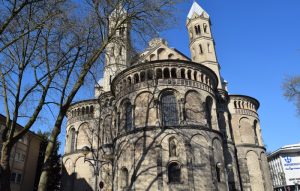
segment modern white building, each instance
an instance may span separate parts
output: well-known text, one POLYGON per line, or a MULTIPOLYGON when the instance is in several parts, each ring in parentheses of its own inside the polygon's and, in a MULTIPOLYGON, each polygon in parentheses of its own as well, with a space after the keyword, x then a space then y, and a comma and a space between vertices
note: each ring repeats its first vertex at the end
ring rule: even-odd
POLYGON ((300 190, 300 143, 296 144, 283 146, 282 148, 281 148, 275 151, 268 156, 268 161, 269 163, 274 190, 279 191, 292 191, 296 190, 296 191, 300 190))

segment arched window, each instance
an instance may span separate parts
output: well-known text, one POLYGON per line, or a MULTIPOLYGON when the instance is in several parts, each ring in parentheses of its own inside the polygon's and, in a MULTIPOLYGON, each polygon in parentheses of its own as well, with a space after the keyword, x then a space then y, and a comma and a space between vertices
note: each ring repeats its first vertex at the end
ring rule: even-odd
POLYGON ((209 42, 207 45, 208 51, 208 53, 211 53, 211 50, 209 42))
POLYGON ((181 169, 179 163, 175 162, 171 162, 168 166, 168 175, 169 183, 180 183, 181 181, 181 169))
POLYGON ((94 107, 92 105, 90 108, 90 113, 93 114, 94 112, 94 107))
POLYGON ((191 76, 191 70, 188 70, 188 74, 186 75, 188 75, 188 79, 192 80, 190 79, 192 79, 191 76))
POLYGON ((177 78, 176 68, 172 68, 171 71, 171 77, 173 78, 177 78))
POLYGON ((166 68, 163 70, 164 78, 168 79, 169 77, 170 79, 170 73, 168 68, 166 68))
POLYGON ((140 73, 140 78, 141 82, 144 82, 146 79, 146 75, 144 71, 140 73))
POLYGON ((74 128, 73 127, 70 131, 70 152, 74 152, 75 150, 76 142, 75 144, 76 138, 76 133, 74 128))
POLYGON ((195 29, 196 35, 202 34, 201 33, 200 25, 196 25, 198 26, 195 26, 195 29))
POLYGON ((170 92, 166 92, 168 93, 163 94, 161 100, 161 108, 162 118, 162 122, 164 126, 174 126, 178 125, 178 114, 177 107, 176 98, 174 94, 170 92))
POLYGON ((202 54, 203 54, 203 49, 201 44, 199 44, 199 53, 202 54))
POLYGON ((197 74, 196 70, 195 72, 194 70, 194 80, 197 81, 198 81, 197 74))
POLYGON ((220 182, 221 182, 221 169, 220 168, 222 167, 218 166, 218 162, 216 165, 216 169, 217 181, 220 182))
POLYGON ((162 68, 161 70, 160 68, 156 70, 156 78, 158 79, 162 79, 162 68))
POLYGON ((120 176, 121 184, 121 188, 125 188, 128 187, 128 182, 129 174, 127 168, 123 167, 121 170, 121 178, 120 176))
POLYGON ((205 105, 206 111, 206 115, 207 123, 210 128, 212 128, 212 124, 211 120, 212 116, 212 107, 213 101, 211 97, 207 97, 206 100, 205 105))
POLYGON ((185 79, 185 69, 181 69, 181 78, 184 79, 185 79))
POLYGON ((172 157, 176 157, 177 155, 177 149, 176 142, 174 137, 171 137, 169 140, 169 156, 172 157))
POLYGON ((208 33, 208 29, 207 31, 208 27, 207 29, 207 24, 204 23, 203 26, 204 33, 208 33))
POLYGON ((132 126, 132 106, 128 101, 125 105, 125 130, 127 131, 131 130, 132 126))
POLYGON ((204 81, 205 75, 203 74, 201 74, 200 79, 201 82, 206 83, 204 81))
POLYGON ((139 75, 138 74, 134 74, 134 83, 139 83, 139 75))
POLYGON ((130 75, 127 79, 128 86, 132 85, 131 84, 131 79, 130 75))
POLYGON ((147 70, 147 76, 148 80, 153 80, 153 75, 154 77, 153 70, 147 70))

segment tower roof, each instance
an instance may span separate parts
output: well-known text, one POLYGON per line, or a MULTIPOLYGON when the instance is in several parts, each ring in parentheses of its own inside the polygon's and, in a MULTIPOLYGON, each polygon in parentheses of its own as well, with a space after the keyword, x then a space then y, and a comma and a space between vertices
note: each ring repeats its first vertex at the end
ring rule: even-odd
POLYGON ((201 16, 204 12, 206 16, 209 17, 209 16, 205 10, 195 1, 194 2, 192 5, 187 17, 189 18, 187 19, 191 19, 192 18, 194 13, 195 13, 200 16, 201 16))

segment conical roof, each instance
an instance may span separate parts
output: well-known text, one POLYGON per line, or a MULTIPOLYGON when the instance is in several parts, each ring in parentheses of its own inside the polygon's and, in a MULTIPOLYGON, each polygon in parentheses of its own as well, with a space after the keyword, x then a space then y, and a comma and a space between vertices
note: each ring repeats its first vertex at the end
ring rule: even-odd
POLYGON ((189 18, 187 19, 191 19, 194 13, 195 13, 200 16, 201 16, 204 12, 206 16, 209 17, 209 16, 205 10, 195 1, 194 2, 189 12, 187 17, 189 18))

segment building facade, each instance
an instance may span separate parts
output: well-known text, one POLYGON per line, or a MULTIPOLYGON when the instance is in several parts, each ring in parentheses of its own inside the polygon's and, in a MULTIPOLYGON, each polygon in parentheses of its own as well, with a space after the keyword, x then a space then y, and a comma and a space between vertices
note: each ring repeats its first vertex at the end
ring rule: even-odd
MULTIPOLYGON (((26 191, 33 190, 38 159, 41 140, 41 138, 32 132, 28 132, 25 136, 16 143, 13 147, 10 158, 11 177, 10 181, 11 183, 11 191, 26 191)), ((6 120, 6 117, 0 114, 0 128, 4 128, 6 120)), ((19 123, 16 127, 17 131, 23 128, 19 123)), ((1 140, 0 142, 0 150, 2 147, 1 140)))
POLYGON ((274 190, 279 191, 286 191, 284 190, 296 191, 300 190, 300 143, 292 145, 287 145, 275 151, 268 156, 268 160, 273 184, 274 190))
MULTIPOLYGON (((157 38, 149 42, 149 46, 133 63, 128 60, 130 53, 128 44, 112 43, 108 46, 104 78, 99 81, 100 85, 95 88, 95 99, 81 101, 73 104, 67 114, 66 144, 63 159, 64 174, 63 185, 63 190, 96 190, 100 187, 104 190, 134 190, 138 191, 151 190, 155 191, 182 190, 222 190, 268 191, 273 189, 264 145, 262 140, 260 124, 258 114, 259 102, 254 98, 243 95, 228 95, 227 84, 220 75, 220 66, 217 59, 214 40, 212 36, 210 18, 207 12, 194 2, 188 15, 186 24, 190 41, 191 59, 174 48, 170 48, 165 40, 157 38)), ((129 31, 128 25, 124 25, 117 34, 122 36, 127 43, 129 31)))

